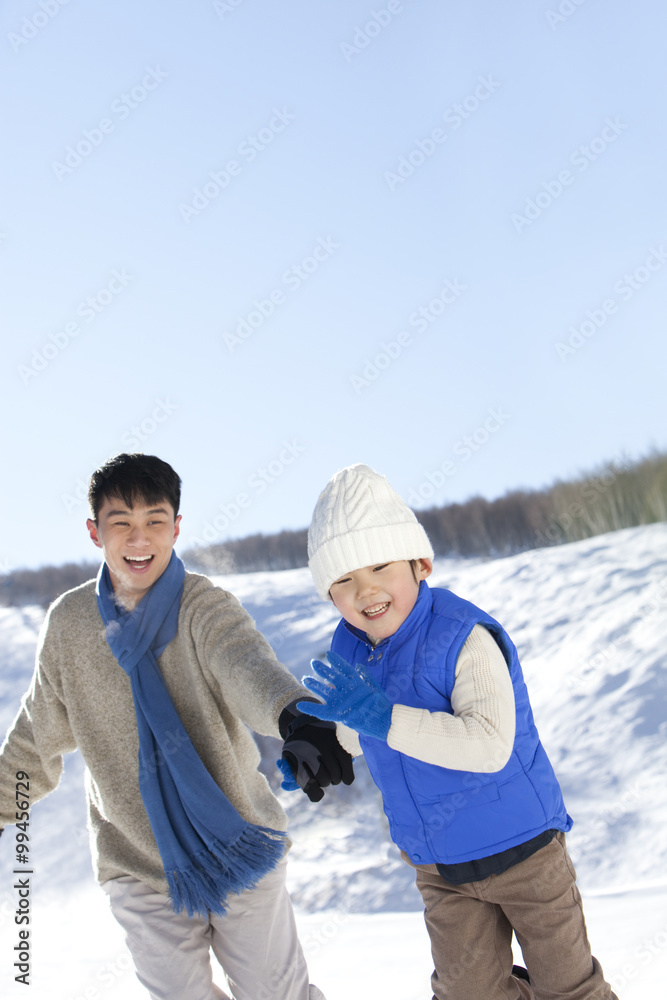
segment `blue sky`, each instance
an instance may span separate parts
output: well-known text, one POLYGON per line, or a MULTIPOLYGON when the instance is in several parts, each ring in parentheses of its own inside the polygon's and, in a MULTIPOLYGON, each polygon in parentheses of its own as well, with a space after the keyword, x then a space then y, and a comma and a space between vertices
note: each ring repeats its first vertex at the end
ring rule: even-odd
POLYGON ((40 0, 3 4, 1 22, 4 149, 0 246, 4 266, 2 391, 4 484, 0 570, 97 557, 85 530, 83 491, 91 471, 109 456, 128 449, 158 454, 176 468, 184 481, 182 545, 308 525, 318 493, 337 468, 362 460, 386 475, 399 491, 426 506, 546 484, 612 459, 666 447, 665 410, 667 259, 664 8, 655 1, 573 0, 450 3, 439 0, 328 0, 110 3, 40 0))

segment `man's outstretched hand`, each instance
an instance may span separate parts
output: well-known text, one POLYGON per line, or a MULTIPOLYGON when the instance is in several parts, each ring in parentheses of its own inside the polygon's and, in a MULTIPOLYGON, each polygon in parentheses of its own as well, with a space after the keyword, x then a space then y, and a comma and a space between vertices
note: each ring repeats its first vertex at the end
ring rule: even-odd
POLYGON ((354 779, 352 756, 338 742, 335 723, 314 717, 310 711, 318 703, 307 701, 292 702, 280 713, 279 728, 284 740, 282 756, 277 765, 284 778, 281 786, 287 790, 303 789, 311 801, 316 802, 323 798, 325 787, 341 783, 350 785, 354 779))

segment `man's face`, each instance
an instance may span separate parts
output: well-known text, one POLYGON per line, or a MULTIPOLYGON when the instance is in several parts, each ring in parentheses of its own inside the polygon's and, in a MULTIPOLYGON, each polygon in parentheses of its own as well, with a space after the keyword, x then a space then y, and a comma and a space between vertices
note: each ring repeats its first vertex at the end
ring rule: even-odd
POLYGON ((394 634, 412 611, 417 598, 420 581, 431 574, 432 564, 429 559, 418 559, 414 575, 409 561, 397 561, 370 566, 350 572, 333 583, 329 591, 334 604, 347 622, 366 632, 372 641, 377 642, 394 634))
POLYGON ((128 608, 135 607, 165 570, 169 562, 175 541, 179 534, 181 516, 175 517, 173 508, 167 500, 149 505, 140 500, 130 509, 121 498, 113 497, 104 501, 98 513, 97 523, 89 518, 87 525, 91 538, 96 546, 102 549, 114 590, 121 603, 128 608))

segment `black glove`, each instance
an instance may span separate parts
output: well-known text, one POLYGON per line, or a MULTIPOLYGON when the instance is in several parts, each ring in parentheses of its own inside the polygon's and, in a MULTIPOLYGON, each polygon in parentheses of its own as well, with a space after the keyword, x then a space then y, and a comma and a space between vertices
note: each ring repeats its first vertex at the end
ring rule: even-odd
POLYGON ((304 791, 313 803, 323 799, 323 788, 340 783, 350 785, 354 779, 352 757, 338 742, 335 723, 318 719, 296 709, 296 702, 316 700, 299 698, 283 709, 279 719, 279 729, 284 740, 282 758, 288 763, 295 781, 304 791))

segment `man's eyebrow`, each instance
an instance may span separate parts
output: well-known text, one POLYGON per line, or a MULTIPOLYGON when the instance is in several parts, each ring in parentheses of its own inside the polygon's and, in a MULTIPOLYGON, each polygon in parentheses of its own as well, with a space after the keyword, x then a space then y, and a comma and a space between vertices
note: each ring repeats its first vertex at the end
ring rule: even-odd
MULTIPOLYGON (((128 509, 113 509, 107 512, 105 516, 109 517, 127 515, 133 512, 134 508, 128 509)), ((163 514, 168 514, 167 509, 160 507, 145 511, 146 515, 151 515, 160 513, 163 514)))

